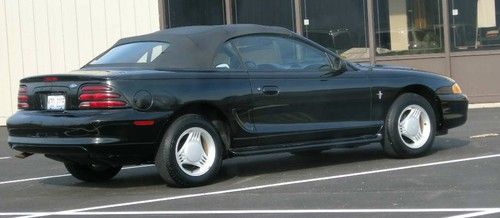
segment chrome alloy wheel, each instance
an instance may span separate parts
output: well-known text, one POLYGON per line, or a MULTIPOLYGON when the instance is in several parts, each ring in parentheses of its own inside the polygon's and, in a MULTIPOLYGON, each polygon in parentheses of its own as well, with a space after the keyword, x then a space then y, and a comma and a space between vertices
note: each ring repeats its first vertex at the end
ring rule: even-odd
POLYGON ((418 149, 425 145, 428 140, 430 136, 431 130, 431 125, 429 116, 424 108, 418 105, 413 104, 406 107, 401 113, 398 120, 398 127, 399 135, 406 146, 413 149, 418 149))
POLYGON ((181 134, 176 143, 175 152, 177 163, 181 170, 190 176, 200 176, 208 172, 214 163, 216 154, 216 149, 214 140, 210 134, 205 130, 201 128, 197 127, 193 127, 186 130, 181 134))

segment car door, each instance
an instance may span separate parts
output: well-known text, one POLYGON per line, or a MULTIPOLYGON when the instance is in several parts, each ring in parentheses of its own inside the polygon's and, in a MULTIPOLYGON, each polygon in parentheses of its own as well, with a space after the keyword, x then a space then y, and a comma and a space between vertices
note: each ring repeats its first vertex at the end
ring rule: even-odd
POLYGON ((233 39, 232 43, 240 55, 249 73, 252 87, 252 96, 253 102, 250 114, 255 127, 256 134, 259 138, 259 145, 295 143, 314 141, 355 137, 374 133, 375 128, 370 120, 371 112, 371 98, 369 81, 366 75, 349 67, 333 70, 329 55, 320 49, 302 40, 285 36, 263 35, 254 35, 233 39))

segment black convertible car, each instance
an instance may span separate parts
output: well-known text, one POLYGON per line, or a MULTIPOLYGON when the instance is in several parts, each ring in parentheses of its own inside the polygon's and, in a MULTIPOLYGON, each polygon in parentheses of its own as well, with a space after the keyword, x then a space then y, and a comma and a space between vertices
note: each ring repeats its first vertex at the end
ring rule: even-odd
POLYGON ((18 99, 18 112, 8 119, 9 145, 24 157, 37 153, 64 163, 68 171, 78 179, 95 182, 111 179, 125 165, 155 163, 159 172, 170 186, 195 186, 207 183, 217 174, 223 159, 237 156, 284 152, 300 155, 309 155, 333 148, 355 147, 379 141, 390 156, 408 158, 424 155, 431 149, 435 135, 446 134, 448 129, 464 124, 467 117, 468 101, 457 83, 446 77, 405 68, 361 65, 346 62, 327 49, 284 28, 250 25, 224 25, 175 28, 120 40, 111 48, 77 71, 66 74, 29 77, 21 80, 18 99))

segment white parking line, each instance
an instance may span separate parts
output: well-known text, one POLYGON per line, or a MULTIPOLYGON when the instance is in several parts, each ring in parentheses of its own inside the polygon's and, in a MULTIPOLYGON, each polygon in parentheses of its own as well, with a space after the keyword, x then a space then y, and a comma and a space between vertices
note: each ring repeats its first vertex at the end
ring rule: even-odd
POLYGON ((469 105, 469 109, 477 109, 494 108, 500 108, 500 103, 485 103, 481 104, 471 104, 469 105))
MULTIPOLYGON (((42 177, 38 177, 22 179, 15 180, 5 181, 0 182, 0 185, 8 184, 25 182, 42 180, 47 179, 57 178, 64 177, 72 176, 69 174, 63 174, 59 175, 47 176, 42 177)), ((136 166, 124 167, 123 170, 134 169, 139 168, 150 167, 155 165, 138 165, 140 166, 136 166)))
POLYGON ((10 159, 12 157, 0 157, 0 160, 10 159))
POLYGON ((493 209, 484 210, 476 212, 469 213, 460 215, 447 217, 448 218, 469 218, 482 216, 495 214, 500 213, 500 209, 495 209, 491 208, 493 209))
POLYGON ((470 136, 470 139, 484 138, 489 137, 495 137, 500 135, 496 133, 488 133, 486 134, 482 134, 478 135, 470 136))
POLYGON ((175 196, 146 200, 106 205, 91 207, 69 210, 54 212, 49 212, 44 215, 38 215, 26 216, 26 218, 57 215, 95 210, 112 208, 160 202, 182 199, 201 197, 217 195, 240 192, 262 189, 276 187, 315 182, 322 181, 366 175, 370 175, 374 174, 412 169, 434 166, 456 163, 500 157, 499 153, 494 155, 490 155, 467 158, 421 164, 399 167, 353 173, 308 179, 263 185, 246 187, 244 188, 230 189, 218 191, 202 193, 191 194, 175 196))
MULTIPOLYGON (((132 215, 136 216, 141 215, 211 215, 234 214, 320 214, 343 213, 436 213, 469 212, 468 214, 491 214, 500 211, 500 208, 407 208, 403 209, 306 209, 294 210, 284 209, 262 210, 205 210, 183 211, 117 211, 95 212, 71 212, 59 213, 56 215, 67 216, 71 215, 76 216, 92 216, 103 215, 107 216, 114 215, 132 215)), ((9 213, 0 213, 0 216, 11 216, 34 215, 42 216, 49 215, 50 212, 13 212, 9 213)), ((459 218, 459 216, 455 217, 459 218)))

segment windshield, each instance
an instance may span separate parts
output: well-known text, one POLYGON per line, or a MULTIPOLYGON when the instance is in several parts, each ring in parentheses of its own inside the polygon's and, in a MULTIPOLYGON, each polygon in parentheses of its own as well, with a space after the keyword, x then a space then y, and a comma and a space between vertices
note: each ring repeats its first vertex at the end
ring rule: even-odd
POLYGON ((92 61, 89 65, 121 64, 147 64, 153 62, 157 58, 169 47, 169 43, 159 42, 134 42, 136 43, 131 43, 117 46, 111 49, 101 56, 92 61))

